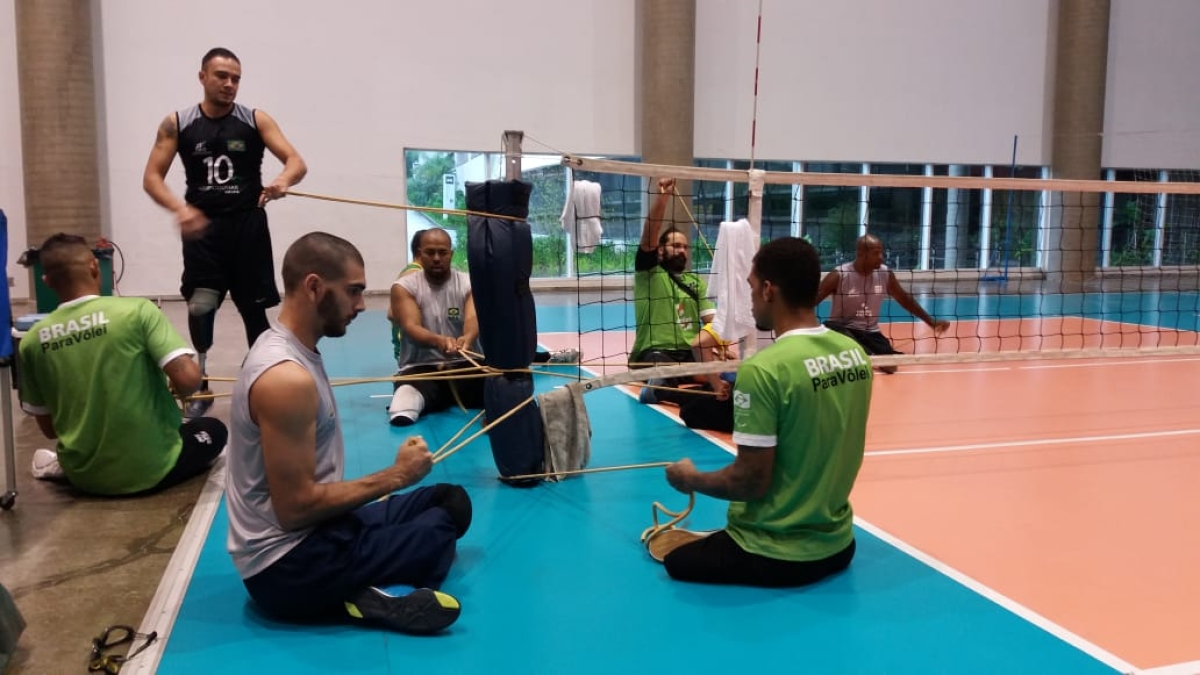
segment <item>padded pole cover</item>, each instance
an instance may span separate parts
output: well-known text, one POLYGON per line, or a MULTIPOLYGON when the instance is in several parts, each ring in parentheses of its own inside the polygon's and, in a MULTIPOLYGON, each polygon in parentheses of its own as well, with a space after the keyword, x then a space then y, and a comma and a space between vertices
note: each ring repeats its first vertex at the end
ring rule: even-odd
POLYGON ((0 364, 7 365, 14 358, 14 348, 11 331, 12 325, 10 293, 7 281, 8 240, 8 222, 4 211, 0 208, 0 266, 3 270, 3 283, 0 283, 0 364))
MULTIPOLYGON (((502 369, 528 368, 533 359, 537 344, 537 332, 533 298, 529 285, 532 268, 532 236, 527 222, 477 216, 468 216, 468 261, 474 302, 479 323, 481 344, 489 364, 502 369)), ((532 185, 518 181, 487 181, 486 183, 466 183, 466 201, 468 210, 525 218, 528 214, 528 206, 532 185)))
MULTIPOLYGON (((529 368, 536 350, 537 336, 535 309, 529 282, 532 270, 532 236, 526 219, 532 185, 519 181, 488 181, 484 183, 466 183, 466 198, 468 210, 521 218, 516 220, 471 215, 468 219, 468 262, 474 303, 479 324, 480 340, 487 364, 505 370, 529 368)), ((544 459, 544 427, 535 401, 487 432, 495 463, 502 476, 541 473, 544 459)), ((533 395, 533 377, 525 373, 488 378, 485 384, 484 399, 487 420, 496 420, 533 395)))

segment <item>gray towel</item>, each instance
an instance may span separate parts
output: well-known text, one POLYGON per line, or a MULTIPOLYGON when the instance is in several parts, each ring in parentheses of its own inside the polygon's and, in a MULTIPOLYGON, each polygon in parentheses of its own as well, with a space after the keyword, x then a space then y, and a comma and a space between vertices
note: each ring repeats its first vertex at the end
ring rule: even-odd
MULTIPOLYGON (((545 473, 550 474, 567 471, 573 471, 585 468, 590 460, 590 444, 591 428, 581 391, 574 383, 537 396, 545 432, 545 473)), ((550 476, 547 480, 561 480, 562 476, 550 476)))

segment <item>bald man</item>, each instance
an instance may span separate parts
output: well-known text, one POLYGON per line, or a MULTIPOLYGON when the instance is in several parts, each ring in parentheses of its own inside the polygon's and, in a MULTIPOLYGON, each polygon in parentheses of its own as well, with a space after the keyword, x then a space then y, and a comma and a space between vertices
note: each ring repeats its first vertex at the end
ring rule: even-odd
MULTIPOLYGON (((936 335, 944 333, 950 326, 949 321, 933 319, 899 282, 892 271, 884 263, 884 248, 880 238, 867 234, 857 240, 855 261, 837 267, 823 278, 818 291, 817 304, 832 296, 832 307, 825 326, 855 339, 868 354, 877 355, 898 354, 887 337, 880 330, 878 319, 880 309, 885 298, 889 296, 908 312, 931 327, 936 335)), ((886 373, 896 372, 896 366, 886 366, 879 369, 886 373)))

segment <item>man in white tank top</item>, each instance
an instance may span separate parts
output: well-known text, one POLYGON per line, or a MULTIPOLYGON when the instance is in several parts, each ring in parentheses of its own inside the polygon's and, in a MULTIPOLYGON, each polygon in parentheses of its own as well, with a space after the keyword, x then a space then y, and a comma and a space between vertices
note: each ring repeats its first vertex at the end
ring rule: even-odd
POLYGON ((227 461, 226 494, 229 523, 227 547, 250 595, 264 612, 283 621, 363 621, 406 633, 425 634, 441 631, 459 617, 458 601, 437 589, 446 577, 455 555, 456 542, 468 529, 473 508, 464 488, 449 484, 415 487, 432 469, 432 455, 420 436, 407 439, 399 448, 393 464, 369 475, 347 480, 343 474, 345 449, 336 402, 317 344, 321 338, 344 336, 350 323, 364 308, 365 273, 361 254, 349 241, 316 231, 299 238, 284 255, 282 270, 285 292, 278 320, 258 339, 243 363, 233 395, 227 461), (404 584, 417 588, 407 595, 392 595, 378 587, 404 584))
MULTIPOLYGON (((818 305, 826 298, 832 296, 832 307, 825 325, 829 328, 850 336, 862 345, 868 354, 883 355, 901 353, 894 349, 889 339, 880 330, 878 318, 883 301, 889 296, 908 312, 934 329, 935 336, 944 333, 950 326, 949 321, 935 319, 926 312, 899 282, 892 271, 883 264, 884 249, 879 237, 867 234, 857 240, 855 261, 837 267, 823 278, 816 297, 818 305)), ((882 372, 895 372, 895 366, 881 367, 882 372)))
MULTIPOLYGON (((412 375, 434 372, 445 372, 471 367, 463 352, 480 352, 478 322, 475 311, 469 274, 453 269, 451 263, 454 251, 450 235, 442 228, 431 228, 414 234, 412 249, 421 270, 400 276, 391 287, 390 314, 398 329, 398 375, 412 375)), ((423 379, 397 384, 388 412, 392 426, 407 426, 415 423, 422 412, 436 412, 460 403, 467 408, 483 408, 484 377, 458 380, 423 379)))

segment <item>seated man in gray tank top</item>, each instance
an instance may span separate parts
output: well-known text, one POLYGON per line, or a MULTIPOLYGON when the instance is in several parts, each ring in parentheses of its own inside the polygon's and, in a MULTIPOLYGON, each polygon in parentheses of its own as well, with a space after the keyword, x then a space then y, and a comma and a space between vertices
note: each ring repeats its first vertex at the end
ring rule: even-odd
POLYGON ((432 469, 432 456, 420 436, 407 439, 400 447, 392 465, 352 481, 343 478, 345 448, 335 399, 316 343, 323 337, 340 337, 364 306, 363 294, 366 284, 363 258, 352 243, 319 231, 301 237, 285 253, 282 270, 285 292, 278 320, 258 339, 243 363, 233 394, 226 485, 229 528, 227 547, 248 591, 259 608, 276 619, 298 621, 362 621, 405 633, 426 634, 440 631, 458 619, 460 608, 454 597, 435 589, 444 581, 455 555, 456 543, 471 523, 471 501, 462 486, 443 484, 417 488, 398 495, 392 493, 417 485, 432 469), (379 586, 408 585, 417 589, 405 595, 391 595, 379 586))
MULTIPOLYGON (((449 371, 472 367, 461 352, 468 351, 479 352, 479 331, 468 274, 452 269, 453 244, 449 234, 441 228, 432 228, 415 233, 411 246, 420 270, 400 276, 391 286, 390 315, 399 330, 398 375, 413 375, 449 371)), ((388 409, 389 421, 393 426, 407 426, 416 422, 422 412, 436 412, 459 404, 467 408, 483 408, 484 377, 465 379, 421 379, 404 383, 398 382, 388 409)))
MULTIPOLYGON (((885 298, 890 296, 907 311, 931 327, 938 336, 949 328, 949 322, 932 318, 903 287, 883 262, 884 252, 882 243, 875 235, 866 234, 857 240, 855 261, 837 267, 822 279, 817 296, 818 305, 826 298, 832 296, 832 308, 824 326, 855 339, 869 355, 899 354, 880 330, 878 319, 880 309, 885 298)), ((896 372, 895 366, 879 368, 886 373, 896 372)))

